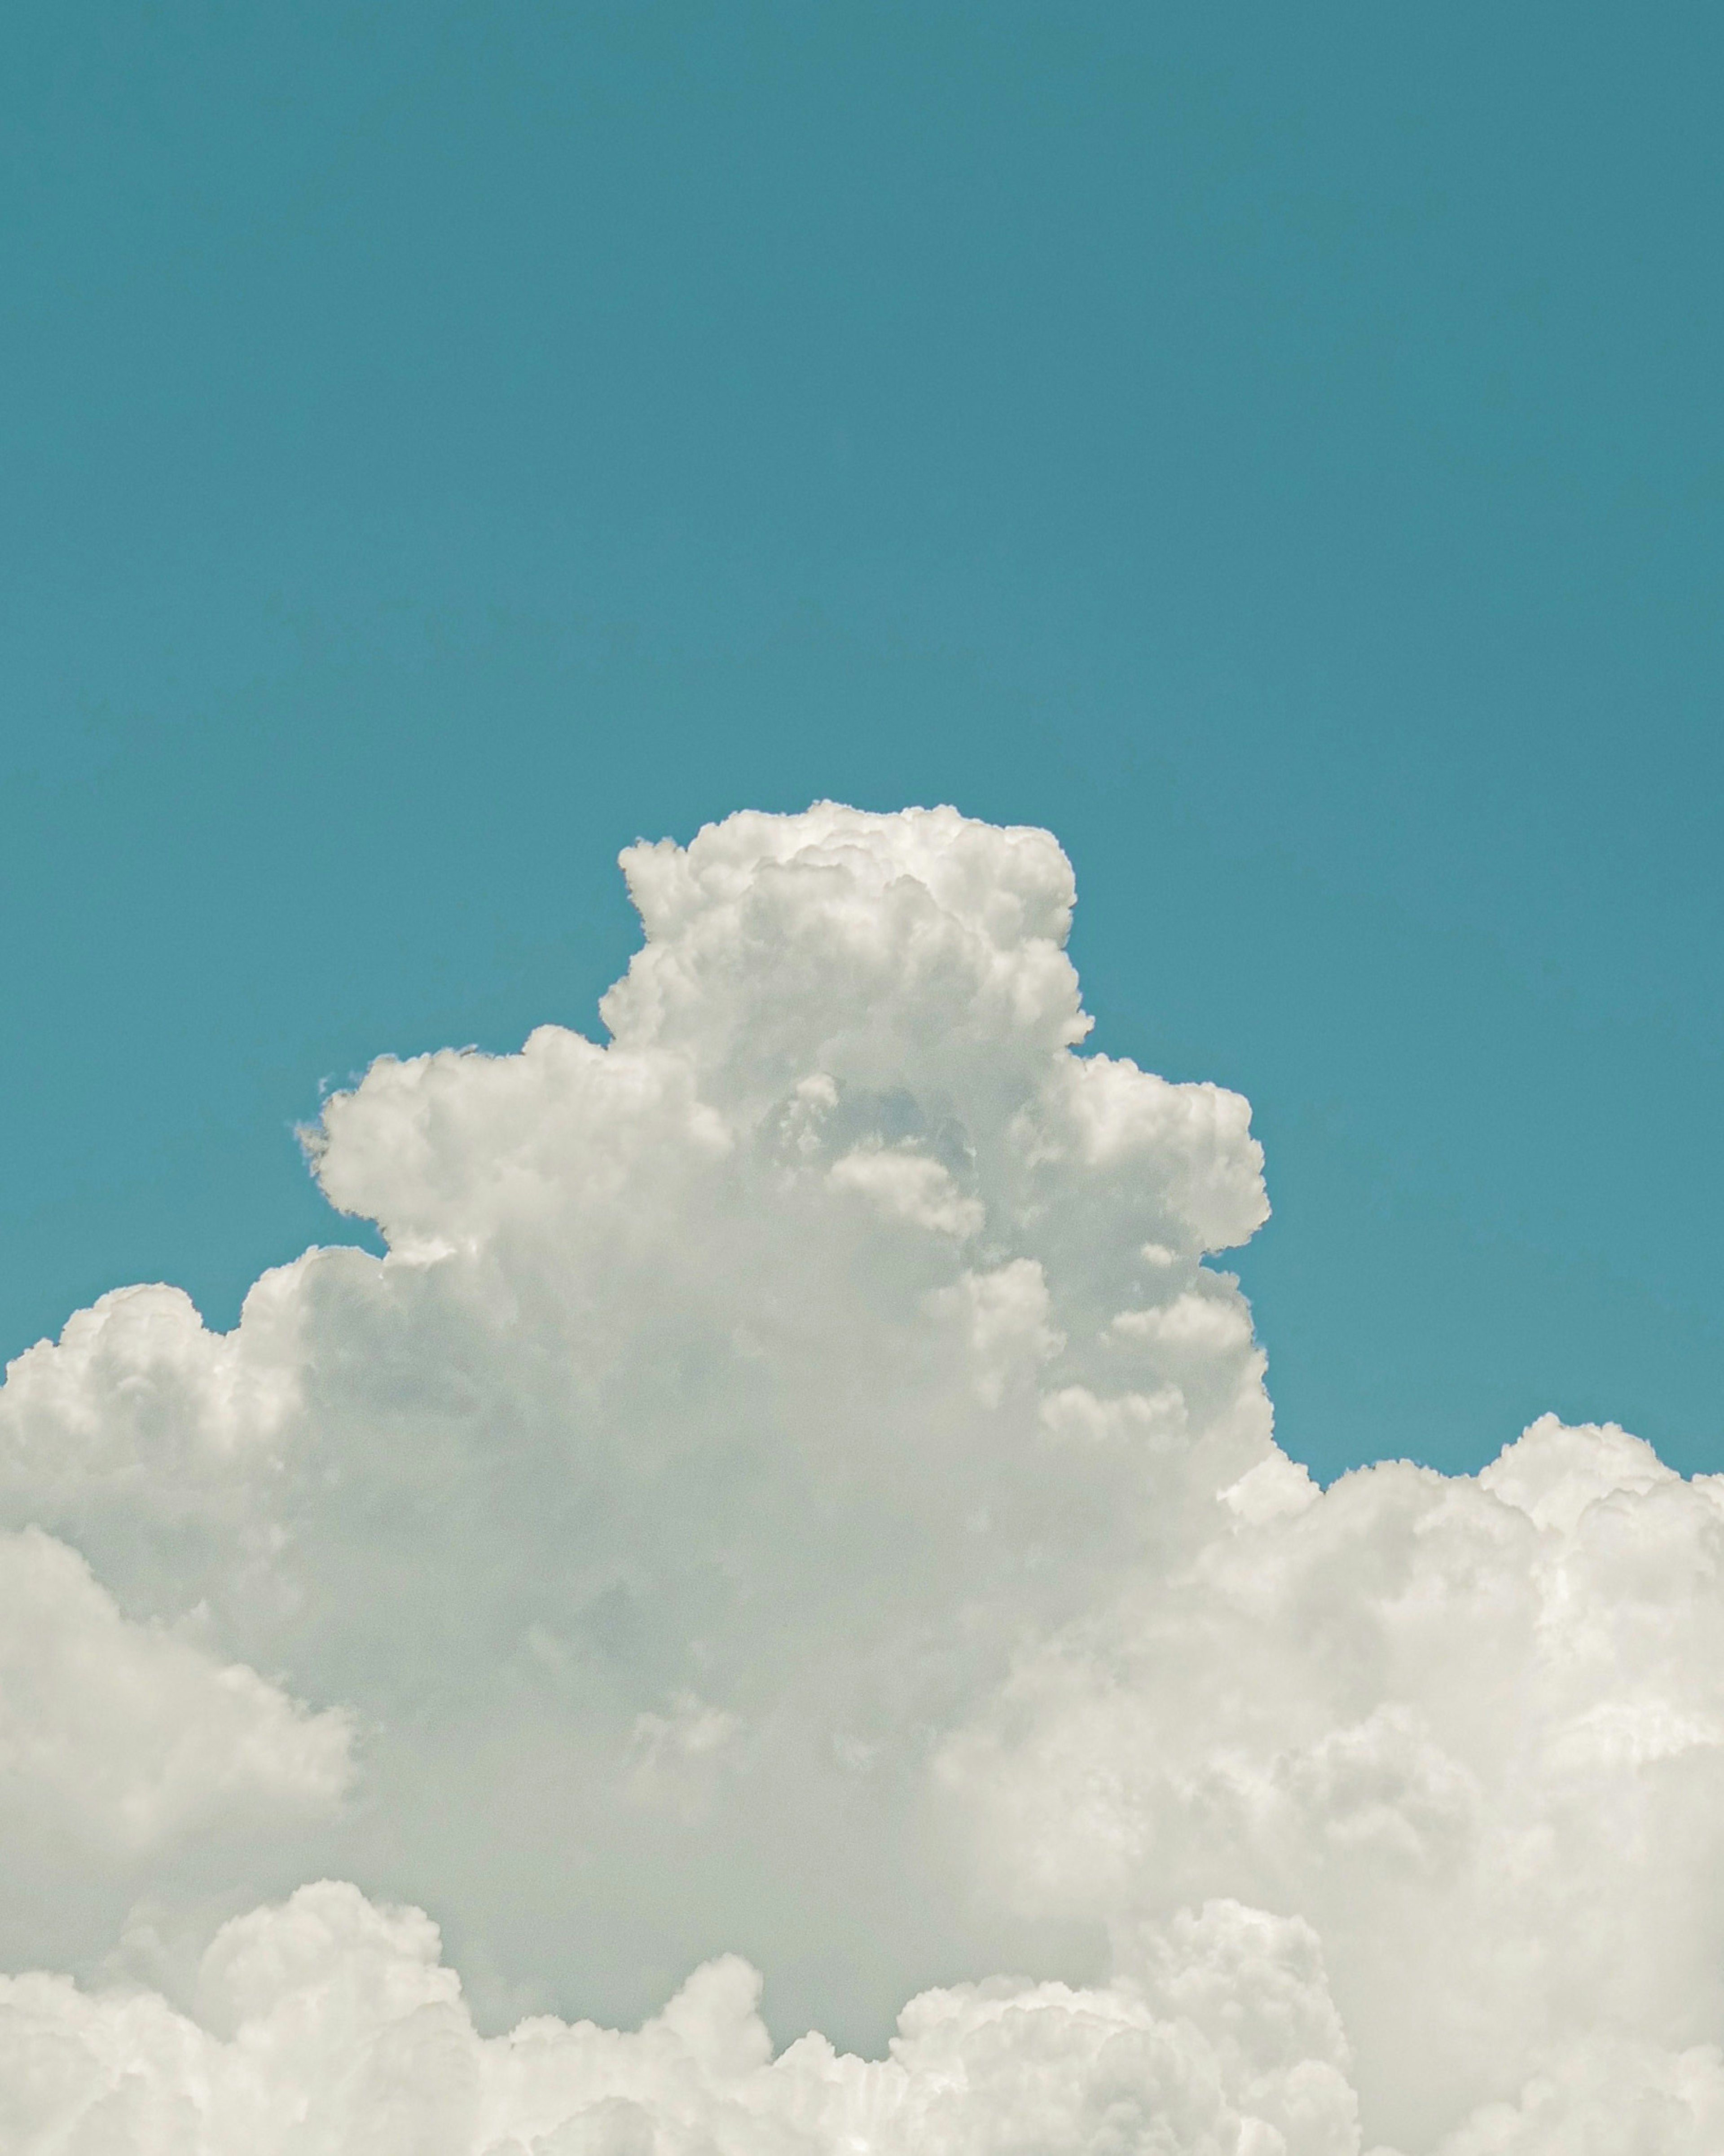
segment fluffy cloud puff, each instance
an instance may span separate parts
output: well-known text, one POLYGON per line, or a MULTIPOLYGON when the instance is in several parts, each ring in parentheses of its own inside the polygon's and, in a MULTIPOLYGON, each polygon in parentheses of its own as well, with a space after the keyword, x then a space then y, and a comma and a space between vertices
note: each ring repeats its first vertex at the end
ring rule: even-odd
POLYGON ((362 2150, 374 2156, 623 2156, 659 2149, 684 2156, 809 2156, 866 2148, 885 2156, 935 2156, 982 2149, 1049 2156, 1084 2150, 1317 2152, 1352 2145, 1353 2097, 1337 2063, 1345 2049, 1309 1928, 1222 1902, 1186 1923, 1168 1958, 1181 1971, 1178 1984, 1083 1989, 1001 1980, 927 1992, 909 2004, 884 2060, 839 2056, 822 2036, 807 2035, 777 2055, 757 2011, 760 1977, 734 1956, 703 1965, 636 2035, 538 2017, 488 2041, 476 2034, 453 1974, 439 1964, 437 1928, 417 1911, 375 1907, 350 1886, 324 1882, 224 1926, 203 1958, 194 2020, 154 1994, 86 1996, 59 1978, 0 1979, 0 2116, 8 2148, 121 2148, 146 2156, 299 2156, 362 2150))
POLYGON ((194 1640, 126 1620, 76 1552, 33 1527, 0 1537, 0 1810, 12 1841, 65 1840, 83 1864, 142 1857, 228 1814, 332 1806, 351 1780, 350 1729, 341 1713, 309 1714, 244 1665, 223 1666, 194 1640))
POLYGON ((609 1045, 543 1028, 515 1055, 385 1060, 326 1108, 307 1146, 331 1200, 381 1224, 389 1255, 318 1250, 259 1282, 234 1333, 212 1336, 173 1290, 123 1291, 12 1365, 0 1401, 0 1579, 18 1637, 54 1640, 49 1681, 0 1681, 1 1802, 36 1773, 52 1802, 11 1804, 37 1892, 0 1888, 13 1964, 55 1958, 84 1979, 13 1979, 0 2041, 4 2148, 573 2153, 1216 2151, 1235 2156, 1716 2148, 1720 2138, 1724 1485, 1678 1478, 1621 1431, 1537 1424, 1477 1479, 1383 1464, 1321 1492, 1277 1450, 1247 1306, 1209 1257, 1248 1238, 1267 1212, 1244 1102, 1082 1051, 1068 864, 1045 833, 820 806, 794 819, 747 815, 623 858, 647 940, 603 1006, 609 1045), (467 1979, 473 2013, 410 1900, 436 1912, 467 1979), (550 2008, 646 2022, 630 2036, 536 2012, 550 2008))

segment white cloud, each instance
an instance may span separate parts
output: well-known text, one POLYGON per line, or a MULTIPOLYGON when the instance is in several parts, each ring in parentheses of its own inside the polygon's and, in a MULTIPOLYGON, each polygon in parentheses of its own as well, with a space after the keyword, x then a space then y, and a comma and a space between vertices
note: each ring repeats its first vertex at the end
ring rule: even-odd
POLYGON ((828 1172, 833 1187, 856 1191, 885 1214, 935 1233, 965 1237, 978 1233, 986 1219, 985 1209, 979 1201, 960 1195, 950 1171, 939 1161, 906 1149, 875 1145, 857 1148, 840 1158, 828 1172))
POLYGON ((33 1527, 0 1536, 0 1812, 13 1854, 35 1841, 78 1866, 130 1864, 225 1817, 325 1810, 337 1803, 351 1780, 349 1721, 337 1712, 311 1715, 244 1664, 221 1664, 196 1642, 158 1627, 128 1622, 75 1551, 33 1527))
POLYGON ((153 1995, 83 1994, 60 1979, 0 1979, 0 2122, 10 2151, 101 2148, 171 2156, 301 2156, 301 2152, 361 2151, 370 2156, 621 2156, 660 2149, 702 2156, 820 2156, 839 2150, 916 2156, 985 2149, 1005 2156, 1075 2156, 1096 2150, 1287 2152, 1323 2156, 1352 2140, 1354 2109, 1340 2026, 1324 1993, 1321 1955, 1308 1928, 1219 1903, 1183 1924, 1148 1982, 1088 1989, 1003 1980, 931 1991, 910 2002, 885 2058, 865 2062, 810 2035, 777 2056, 757 2011, 759 1977, 735 1956, 705 1964, 637 2035, 538 2018, 489 2041, 476 2035, 453 1974, 439 1964, 437 1929, 416 1911, 374 1907, 350 1887, 325 1882, 224 1926, 203 1958, 195 2020, 153 1995))
POLYGON ((1115 1604, 1024 1657, 996 1701, 947 1744, 942 1766, 965 1816, 988 1821, 987 1869, 1037 1907, 1090 1910, 1119 1930, 1136 1907, 1159 1914, 1222 1891, 1309 1918, 1321 1937, 1369 2120, 1411 2148, 1425 2148, 1472 2103, 1511 2089, 1582 2026, 1690 2045, 1720 2027, 1724 1868, 1713 1820, 1724 1784, 1724 1482, 1682 1482, 1617 1432, 1567 1431, 1545 1420, 1475 1481, 1390 1464, 1353 1474, 1315 1501, 1255 1502, 1265 1463, 1226 1494, 1239 1518, 1179 1574, 1145 1575, 1115 1604))
POLYGON ((516 1055, 387 1059, 326 1109, 309 1149, 331 1199, 382 1224, 390 1255, 321 1250, 264 1277, 233 1334, 211 1336, 174 1290, 126 1290, 12 1366, 0 1404, 0 1584, 17 1612, 0 1703, 18 1738, 0 1928, 13 1966, 49 1956, 99 1972, 133 1897, 181 1935, 325 1870, 423 1902, 448 1925, 486 2027, 531 2000, 635 2021, 701 1969, 635 2036, 538 2019, 507 2038, 477 2035, 426 1920, 327 1884, 228 1924, 173 1999, 15 1979, 0 2044, 0 2150, 624 2152, 1212 2152, 1219 2156, 1464 2156, 1638 2145, 1716 2156, 1724 1989, 1724 1483, 1679 1479, 1623 1432, 1538 1423, 1475 1480, 1385 1464, 1321 1492, 1274 1447, 1262 1360, 1237 1283, 1203 1260, 1249 1236, 1267 1212, 1244 1102, 1076 1051, 1088 1029, 1065 951, 1071 872, 1046 834, 820 806, 803 818, 747 817, 623 857, 649 940, 604 1006, 609 1045, 545 1027, 516 1055), (810 2037, 776 2060, 731 1946, 762 1964, 772 2020, 878 2044, 911 1993, 894 2050, 871 2065, 810 2037), (362 1779, 339 1806, 354 1722, 367 1731, 362 1779), (952 1987, 954 1975, 1006 1965, 1043 1978, 952 1987), (263 1854, 248 1831, 294 1815, 263 1854))

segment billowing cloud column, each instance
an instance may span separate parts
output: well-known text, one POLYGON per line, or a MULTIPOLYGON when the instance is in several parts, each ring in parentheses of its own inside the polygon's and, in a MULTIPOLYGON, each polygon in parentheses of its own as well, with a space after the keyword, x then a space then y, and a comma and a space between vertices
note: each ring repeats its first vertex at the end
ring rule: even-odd
POLYGON ((516 1055, 386 1059, 326 1107, 309 1150, 331 1200, 381 1224, 390 1255, 316 1250, 258 1283, 235 1333, 212 1337, 172 1289, 122 1290, 13 1365, 0 1399, 0 1583, 18 1637, 54 1643, 0 1679, 0 1799, 27 1854, 0 1902, 12 1965, 58 1961, 83 1979, 17 1979, 0 2016, 1 2148, 525 2152, 1154 2150, 1339 2156, 1378 2139, 1418 2156, 1638 2145, 1701 2155, 1718 2142, 1724 1502, 1618 1431, 1537 1425, 1476 1481, 1386 1465, 1321 1493, 1276 1450, 1247 1307, 1206 1257, 1248 1238, 1267 1211, 1244 1102, 1082 1052, 1067 863, 1045 833, 820 806, 795 819, 749 815, 623 858, 647 941, 603 1008, 610 1045, 544 1028, 516 1055), (489 2028, 540 2006, 655 2019, 632 2036, 543 2018, 482 2035, 412 1902, 435 1912, 489 2028), (870 2065, 808 2037, 775 2059, 739 1949, 765 1969, 772 2021, 876 2042, 912 1991, 890 2056, 870 2065))

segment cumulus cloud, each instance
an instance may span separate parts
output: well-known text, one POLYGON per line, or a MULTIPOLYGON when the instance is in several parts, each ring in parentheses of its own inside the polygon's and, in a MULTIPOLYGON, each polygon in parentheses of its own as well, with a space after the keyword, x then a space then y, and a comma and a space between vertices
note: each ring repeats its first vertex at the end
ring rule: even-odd
POLYGON ((1185 1921, 1166 1948, 1169 1981, 1090 1989, 1000 1980, 929 1991, 909 2003, 883 2060, 842 2056, 813 2034, 774 2054, 758 2010, 760 1976, 736 1956, 704 1964, 637 2034, 539 2017, 489 2041, 477 2035, 453 1974, 439 1964, 438 1930, 418 1910, 377 1907, 350 1886, 323 1882, 223 1927, 203 1958, 195 2020, 151 1994, 87 1996, 59 1978, 0 1979, 0 2115, 10 2148, 104 2147, 183 2156, 360 2149, 375 2156, 629 2156, 653 2149, 726 2156, 870 2149, 887 2156, 989 2150, 1043 2156, 1095 2149, 1324 2151, 1348 2144, 1356 2107, 1342 2070, 1346 2048, 1310 1928, 1221 1902, 1185 1921))
POLYGON ((351 1779, 349 1722, 339 1712, 310 1715, 244 1664, 222 1665, 192 1640, 126 1620, 77 1553, 33 1527, 0 1537, 0 1799, 13 1833, 74 1837, 89 1857, 146 1854, 235 1808, 326 1807, 339 1799, 351 1779))
POLYGON ((1717 2148, 1724 2015, 1724 1481, 1679 1478, 1622 1431, 1537 1423, 1475 1479, 1384 1463, 1321 1491, 1278 1450, 1248 1306, 1213 1256, 1249 1238, 1267 1211, 1246 1103, 1091 1053, 1066 943, 1074 886, 1054 840, 936 811, 875 817, 825 803, 798 818, 748 815, 623 857, 646 942, 603 1006, 608 1043, 545 1027, 516 1055, 386 1059, 326 1107, 307 1149, 331 1202, 381 1224, 388 1255, 316 1250, 259 1282, 233 1333, 212 1336, 174 1290, 122 1291, 12 1365, 0 1402, 0 1582, 21 1647, 0 1669, 0 1798, 25 1859, 0 1896, 13 1966, 57 1958, 73 1976, 13 1979, 0 2030, 0 2148, 629 2156, 638 2151, 1182 2152, 1292 2156, 1717 2148), (200 1935, 126 1989, 124 1939, 200 1935))

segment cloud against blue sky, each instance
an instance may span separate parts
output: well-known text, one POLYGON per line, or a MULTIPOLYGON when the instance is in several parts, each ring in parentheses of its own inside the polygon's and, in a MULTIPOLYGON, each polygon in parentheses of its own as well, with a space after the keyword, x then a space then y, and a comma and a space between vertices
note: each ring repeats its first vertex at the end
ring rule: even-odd
POLYGON ((1620 1430, 1537 1422, 1476 1479, 1387 1461, 1321 1490, 1278 1449, 1249 1307, 1219 1263, 1266 1219, 1261 1155, 1239 1096, 1091 1052, 1067 945, 1075 887, 1054 839, 936 810, 875 816, 824 803, 798 817, 747 814, 623 857, 646 942, 603 1005, 608 1044, 545 1026, 516 1054, 383 1058, 306 1135, 327 1196, 380 1224, 388 1254, 320 1249, 259 1280, 226 1335, 170 1286, 119 1289, 11 1365, 0 1400, 0 1793, 9 1840, 0 1928, 12 1977, 0 1990, 0 2117, 6 2149, 222 2156, 1556 2156, 1586 2146, 1708 2156, 1724 2130, 1724 1479, 1682 1480, 1620 1430))
POLYGON ((1275 1219, 1238 1260, 1272 1364, 1282 1440, 1323 1477, 1388 1450, 1468 1470, 1543 1408, 1624 1420, 1687 1468, 1723 1467, 1724 1163, 1664 1106, 1715 1097, 1724 1060, 1724 884, 1716 870, 1724 705, 1724 288, 1700 267, 1724 257, 1723 14, 1708 5, 1169 6, 1030 0, 304 0, 275 9, 196 0, 13 0, 0 14, 0 305, 8 363, 0 620, 0 963, 12 1054, 0 1057, 0 1356, 13 1357, 118 1280, 175 1281, 224 1329, 256 1276, 334 1230, 290 1137, 322 1081, 451 1041, 513 1050, 545 1019, 583 1028, 635 932, 610 864, 623 841, 818 799, 934 803, 1059 832, 1086 892, 1075 944, 1107 1050, 1248 1094, 1272 1159, 1275 1219))

